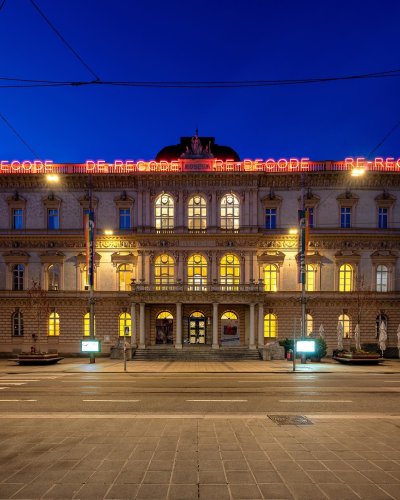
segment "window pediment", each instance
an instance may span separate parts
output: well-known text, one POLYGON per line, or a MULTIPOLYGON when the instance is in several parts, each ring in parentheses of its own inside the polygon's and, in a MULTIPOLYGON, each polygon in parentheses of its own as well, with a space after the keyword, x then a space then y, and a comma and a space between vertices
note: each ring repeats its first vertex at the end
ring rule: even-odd
POLYGON ((21 209, 25 208, 26 204, 26 199, 19 195, 18 191, 16 191, 13 196, 9 197, 6 199, 7 203, 11 209, 21 209))
POLYGON ((60 207, 62 200, 54 195, 52 192, 50 192, 47 197, 46 197, 42 199, 43 205, 47 208, 60 208, 60 207))
POLYGON ((391 208, 394 204, 396 200, 396 197, 384 191, 383 193, 375 197, 375 201, 377 206, 379 207, 386 208, 391 208))
POLYGON ((350 264, 358 264, 360 260, 360 255, 352 251, 337 251, 335 255, 335 259, 337 264, 349 263, 350 264))
POLYGON ((62 252, 47 252, 43 253, 39 256, 42 264, 50 264, 57 263, 61 264, 64 262, 65 256, 62 252))
POLYGON ((131 197, 127 195, 125 191, 123 191, 120 196, 114 198, 114 201, 118 208, 131 208, 133 205, 135 200, 131 197))
POLYGON ((270 264, 277 264, 282 267, 285 258, 285 254, 281 252, 277 251, 278 252, 265 252, 262 254, 257 256, 258 263, 259 265, 270 264))
POLYGON ((395 264, 398 257, 399 256, 395 253, 390 251, 382 251, 378 250, 371 254, 371 261, 375 264, 389 264, 393 265, 395 264))
POLYGON ((128 253, 126 254, 118 252, 114 252, 111 256, 111 260, 114 266, 116 266, 120 264, 129 264, 136 265, 137 263, 137 256, 133 255, 132 253, 128 253))
MULTIPOLYGON (((86 195, 80 198, 78 198, 78 201, 81 206, 84 210, 88 210, 90 207, 90 198, 88 194, 86 194, 86 195)), ((97 208, 98 204, 98 198, 94 196, 92 196, 92 208, 95 209, 97 208)))
MULTIPOLYGON (((76 257, 76 263, 79 265, 86 265, 86 254, 84 253, 79 253, 76 257)), ((97 267, 100 263, 101 257, 101 255, 96 252, 95 255, 95 264, 97 267)))
POLYGON ((10 253, 3 254, 3 258, 6 264, 27 264, 29 260, 30 256, 30 254, 26 252, 22 251, 18 251, 20 252, 8 252, 10 253))
POLYGON ((358 203, 359 197, 349 191, 346 191, 346 192, 340 195, 336 198, 341 207, 353 207, 358 203))
POLYGON ((282 198, 276 195, 272 192, 271 193, 261 199, 262 204, 264 208, 278 208, 281 206, 282 202, 282 198))

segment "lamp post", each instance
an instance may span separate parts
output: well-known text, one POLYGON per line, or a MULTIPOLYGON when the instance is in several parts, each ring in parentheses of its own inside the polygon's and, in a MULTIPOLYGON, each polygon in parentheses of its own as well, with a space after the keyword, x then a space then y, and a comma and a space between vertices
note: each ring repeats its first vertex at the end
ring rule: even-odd
MULTIPOLYGON (((94 307, 95 303, 94 292, 94 271, 95 249, 95 221, 93 209, 92 182, 92 177, 89 173, 88 183, 89 205, 89 210, 86 216, 85 225, 86 235, 87 267, 87 271, 89 294, 89 334, 90 340, 95 340, 95 330, 94 307)), ((95 363, 95 356, 94 352, 90 352, 90 363, 95 363)))
MULTIPOLYGON (((307 227, 305 204, 305 174, 302 172, 301 179, 301 208, 299 216, 300 242, 300 271, 301 293, 301 339, 304 340, 306 333, 306 304, 307 300, 306 293, 306 266, 305 259, 307 250, 306 245, 306 225, 307 227)), ((304 353, 301 356, 301 362, 304 363, 306 359, 304 353)))

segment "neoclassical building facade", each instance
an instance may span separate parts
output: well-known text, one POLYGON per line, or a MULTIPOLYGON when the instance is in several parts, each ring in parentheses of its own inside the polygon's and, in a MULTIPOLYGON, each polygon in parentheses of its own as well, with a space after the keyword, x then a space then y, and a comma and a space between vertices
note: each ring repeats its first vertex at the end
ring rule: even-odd
POLYGON ((343 162, 305 162, 303 168, 286 163, 241 162, 234 149, 216 145, 213 138, 182 138, 180 144, 162 149, 154 161, 116 167, 63 164, 54 166, 52 172, 59 172, 58 183, 41 172, 3 171, 0 175, 0 348, 2 355, 30 350, 33 336, 40 336, 40 349, 69 354, 79 353, 81 340, 89 335, 89 315, 85 241, 83 226, 84 215, 92 203, 96 219, 96 243, 94 289, 95 307, 95 334, 102 342, 102 352, 107 354, 120 337, 127 334, 133 347, 144 350, 152 346, 168 349, 228 349, 238 347, 253 350, 272 340, 292 337, 294 329, 300 333, 300 309, 298 212, 304 205, 308 210, 308 238, 306 260, 306 335, 316 335, 323 326, 330 353, 336 346, 337 323, 343 322, 346 348, 351 346, 355 325, 360 323, 362 344, 376 344, 379 324, 383 321, 387 327, 389 348, 397 346, 397 330, 400 323, 400 228, 400 169, 366 169, 365 176, 353 177, 351 168, 343 162), (40 301, 33 291, 33 284, 41 289, 40 301))

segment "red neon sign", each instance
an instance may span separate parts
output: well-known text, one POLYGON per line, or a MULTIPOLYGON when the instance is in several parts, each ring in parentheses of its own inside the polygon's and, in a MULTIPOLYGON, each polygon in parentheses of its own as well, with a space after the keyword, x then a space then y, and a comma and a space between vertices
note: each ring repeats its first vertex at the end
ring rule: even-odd
POLYGON ((82 174, 120 174, 143 173, 206 172, 241 172, 286 173, 347 170, 363 168, 367 170, 377 171, 400 172, 400 158, 375 158, 371 161, 361 157, 355 158, 347 158, 341 161, 312 161, 308 158, 254 159, 256 160, 246 159, 240 162, 232 160, 208 159, 182 159, 170 161, 150 161, 116 160, 111 163, 101 160, 88 160, 84 163, 76 164, 66 163, 60 164, 54 163, 50 160, 42 161, 38 160, 32 161, 0 161, 0 174, 45 174, 49 173, 82 174))

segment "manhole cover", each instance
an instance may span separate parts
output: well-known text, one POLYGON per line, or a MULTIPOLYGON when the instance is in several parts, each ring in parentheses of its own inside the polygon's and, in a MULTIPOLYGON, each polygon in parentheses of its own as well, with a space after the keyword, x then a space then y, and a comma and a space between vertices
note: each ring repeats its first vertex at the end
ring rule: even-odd
POLYGON ((305 416, 297 415, 268 415, 269 418, 274 422, 279 425, 313 425, 313 422, 306 417, 305 416))

